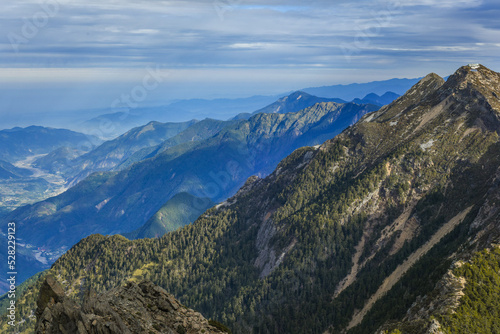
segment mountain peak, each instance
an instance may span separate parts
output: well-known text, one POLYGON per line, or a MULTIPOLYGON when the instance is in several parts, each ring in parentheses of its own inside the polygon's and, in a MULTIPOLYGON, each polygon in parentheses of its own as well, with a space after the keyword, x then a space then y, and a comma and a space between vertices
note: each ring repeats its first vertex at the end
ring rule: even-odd
POLYGON ((296 91, 292 93, 279 99, 275 102, 250 114, 252 115, 263 113, 277 113, 284 114, 288 113, 295 112, 305 109, 314 105, 318 103, 325 102, 346 103, 346 101, 340 99, 332 98, 334 99, 320 97, 309 94, 302 91, 296 91))
POLYGON ((446 82, 443 78, 438 75, 434 73, 430 73, 423 78, 408 91, 405 95, 410 96, 414 99, 421 101, 425 100, 426 98, 430 96, 438 90, 446 82))
POLYGON ((450 88, 454 87, 461 90, 473 87, 480 90, 484 94, 486 90, 491 90, 496 94, 494 96, 497 100, 500 93, 500 74, 491 70, 484 66, 479 64, 472 64, 470 65, 462 66, 452 75, 447 80, 446 86, 450 88))
POLYGON ((291 94, 280 99, 278 100, 281 101, 292 100, 290 101, 298 100, 304 97, 306 97, 308 98, 313 96, 309 94, 302 91, 296 91, 291 94))
POLYGON ((474 110, 481 120, 479 126, 483 128, 485 127, 491 130, 498 132, 500 127, 500 73, 495 72, 480 64, 471 64, 459 68, 454 74, 449 77, 442 90, 443 97, 448 96, 453 96, 455 100, 462 103, 467 106, 466 110, 474 110))
MULTIPOLYGON (((483 66, 474 64, 461 67, 446 81, 435 73, 430 73, 422 79, 390 106, 382 108, 365 119, 371 120, 395 122, 393 118, 397 118, 404 114, 416 111, 417 118, 426 113, 425 120, 434 119, 445 110, 453 118, 467 116, 471 124, 483 129, 487 129, 491 131, 499 131, 500 127, 500 74, 490 70, 483 66)), ((421 128, 418 122, 417 129, 421 128)))

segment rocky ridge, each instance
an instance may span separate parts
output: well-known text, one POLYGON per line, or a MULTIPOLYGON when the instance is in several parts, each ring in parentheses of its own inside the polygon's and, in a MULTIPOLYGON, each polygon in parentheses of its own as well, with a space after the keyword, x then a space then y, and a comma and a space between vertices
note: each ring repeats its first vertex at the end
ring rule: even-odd
POLYGON ((67 298, 62 287, 53 276, 48 276, 42 284, 39 295, 36 314, 37 320, 35 334, 94 333, 98 334, 167 333, 191 334, 198 333, 225 333, 210 324, 201 314, 185 307, 163 289, 147 280, 137 284, 130 282, 123 286, 115 288, 98 296, 92 292, 87 292, 82 307, 78 306, 73 300, 67 298))

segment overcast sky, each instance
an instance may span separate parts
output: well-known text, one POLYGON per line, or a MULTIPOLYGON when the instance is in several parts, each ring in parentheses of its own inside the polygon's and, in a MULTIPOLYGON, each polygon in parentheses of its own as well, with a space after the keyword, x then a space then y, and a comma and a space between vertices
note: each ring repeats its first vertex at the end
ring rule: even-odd
POLYGON ((305 87, 380 80, 396 77, 421 77, 432 71, 446 76, 462 65, 472 62, 481 63, 496 71, 500 71, 500 5, 499 1, 465 0, 348 1, 324 0, 309 1, 211 0, 171 1, 149 0, 138 1, 120 0, 3 0, 0 16, 0 115, 32 108, 34 99, 44 106, 49 100, 60 108, 99 107, 109 105, 114 96, 143 83, 153 71, 159 79, 156 87, 150 79, 146 104, 174 98, 269 95, 305 87))

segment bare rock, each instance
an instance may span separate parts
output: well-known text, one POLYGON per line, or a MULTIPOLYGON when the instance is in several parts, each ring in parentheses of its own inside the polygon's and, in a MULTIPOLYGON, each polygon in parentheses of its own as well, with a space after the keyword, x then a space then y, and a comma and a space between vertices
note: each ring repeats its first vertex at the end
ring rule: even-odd
POLYGON ((138 284, 130 282, 124 286, 113 289, 98 296, 93 292, 87 292, 82 306, 65 296, 63 289, 53 277, 49 276, 42 285, 38 299, 37 320, 35 334, 104 334, 161 333, 170 334, 183 333, 187 334, 202 333, 225 333, 210 325, 208 321, 199 313, 187 308, 178 302, 175 298, 160 287, 148 281, 144 281, 138 284))

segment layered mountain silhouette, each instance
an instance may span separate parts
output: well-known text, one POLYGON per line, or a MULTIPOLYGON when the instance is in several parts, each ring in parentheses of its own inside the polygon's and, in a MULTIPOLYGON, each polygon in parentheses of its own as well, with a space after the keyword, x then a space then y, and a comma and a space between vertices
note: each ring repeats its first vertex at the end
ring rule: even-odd
POLYGON ((186 99, 174 101, 168 105, 133 109, 125 108, 112 113, 107 113, 93 118, 80 124, 81 131, 92 133, 95 129, 99 129, 105 124, 105 131, 102 132, 108 139, 112 139, 136 127, 140 127, 153 120, 160 122, 184 122, 188 120, 195 119, 215 118, 216 119, 228 119, 239 113, 249 113, 261 108, 275 101, 277 96, 251 96, 253 97, 229 99, 225 98, 215 99, 186 99))
POLYGON ((145 159, 150 158, 162 153, 166 150, 175 146, 187 143, 191 143, 193 144, 201 140, 204 140, 214 136, 224 128, 230 126, 237 124, 237 121, 226 121, 211 119, 207 118, 194 124, 185 130, 173 137, 157 145, 146 147, 136 152, 122 162, 115 169, 123 169, 135 163, 145 159))
POLYGON ((2 147, 0 154, 0 160, 4 160, 12 163, 34 155, 43 154, 47 154, 61 147, 69 147, 78 149, 83 152, 89 151, 102 142, 101 140, 96 137, 64 129, 56 129, 38 126, 32 126, 24 128, 17 127, 10 129, 0 130, 0 147, 2 147))
MULTIPOLYGON (((296 112, 322 102, 347 103, 340 99, 321 98, 299 91, 286 96, 267 106, 252 113, 240 114, 229 121, 206 119, 200 122, 196 120, 178 123, 161 123, 155 121, 135 128, 114 139, 105 142, 90 152, 85 154, 69 147, 62 147, 36 160, 32 165, 48 172, 64 176, 68 181, 69 186, 73 186, 94 172, 103 171, 114 171, 124 169, 132 164, 160 153, 170 147, 191 141, 206 139, 214 135, 223 128, 235 123, 235 121, 249 118, 253 115, 260 113, 283 113, 296 112)), ((375 94, 369 94, 363 99, 356 99, 352 102, 359 104, 371 104, 379 106, 392 102, 399 95, 388 92, 381 97, 375 94)))
MULTIPOLYGON (((58 171, 63 172, 70 180, 70 185, 75 184, 94 172, 103 171, 109 171, 114 169, 136 152, 144 148, 155 146, 170 138, 174 137, 199 121, 196 120, 179 123, 170 123, 150 122, 146 125, 135 128, 129 131, 115 139, 107 141, 92 151, 67 161, 66 165, 62 165, 58 171)), ((59 159, 52 159, 53 165, 57 165, 59 159)), ((53 166, 48 167, 55 169, 53 166)))
MULTIPOLYGON (((498 243, 500 239, 500 142, 500 74, 481 66, 463 66, 445 81, 435 74, 429 74, 394 102, 366 116, 334 138, 318 146, 301 147, 281 161, 271 174, 264 178, 250 177, 234 197, 206 211, 195 223, 159 238, 130 241, 120 236, 92 235, 82 240, 58 260, 50 270, 74 292, 72 298, 79 299, 77 291, 82 287, 105 291, 130 280, 149 279, 175 295, 186 305, 221 321, 238 333, 372 333, 397 329, 404 332, 425 333, 440 331, 457 332, 494 332, 499 320, 492 315, 498 308, 495 298, 479 297, 497 294, 498 243)), ((24 302, 22 329, 35 325, 28 317, 42 278, 30 286, 24 302)), ((263 114, 253 117, 283 117, 263 114)), ((268 134, 257 131, 260 139, 268 134)))
MULTIPOLYGON (((291 112, 296 112, 301 110, 312 106, 318 103, 334 102, 337 103, 347 103, 347 101, 337 98, 325 98, 314 96, 301 91, 297 91, 289 95, 283 97, 279 99, 275 102, 271 104, 252 113, 242 113, 237 115, 234 119, 247 119, 256 114, 261 113, 278 113, 285 114, 291 112)), ((365 103, 359 103, 362 104, 367 104, 365 103)))
POLYGON ((356 83, 344 85, 337 85, 305 88, 301 90, 312 95, 330 98, 339 98, 348 101, 373 93, 373 94, 382 95, 389 91, 400 95, 403 94, 422 78, 408 79, 395 78, 390 80, 367 82, 369 83, 356 83))
MULTIPOLYGON (((229 99, 225 98, 213 99, 186 99, 174 101, 168 105, 133 109, 126 108, 110 113, 106 113, 88 120, 78 126, 76 130, 88 133, 94 133, 96 129, 103 129, 101 136, 107 139, 113 139, 135 127, 139 127, 153 120, 160 122, 182 122, 192 119, 203 119, 207 118, 224 119, 234 118, 239 119, 248 119, 253 112, 275 102, 277 98, 292 94, 288 92, 277 95, 229 99)), ((344 85, 338 85, 301 89, 302 92, 324 98, 333 99, 337 102, 348 101, 365 96, 371 93, 382 95, 389 91, 401 95, 419 80, 417 79, 392 79, 388 80, 344 85)))
POLYGON ((401 95, 391 92, 386 92, 380 96, 374 93, 367 94, 364 98, 360 99, 356 98, 352 102, 364 104, 363 103, 373 104, 377 105, 382 106, 389 104, 398 98, 401 95))
MULTIPOLYGON (((135 233, 154 216, 161 217, 161 209, 178 193, 190 193, 190 202, 184 202, 182 214, 166 215, 147 229, 143 229, 137 236, 156 236, 190 222, 214 202, 222 201, 233 195, 251 174, 268 175, 280 160, 301 146, 318 144, 334 136, 369 112, 379 108, 371 105, 339 104, 329 102, 319 104, 296 113, 278 114, 258 114, 247 120, 224 122, 211 120, 201 121, 186 129, 188 135, 181 134, 164 142, 152 152, 147 151, 149 158, 141 157, 138 162, 120 171, 94 173, 62 194, 38 203, 20 208, 2 218, 2 222, 16 221, 18 232, 33 247, 43 249, 48 266, 65 250, 92 233, 115 234, 135 233), (172 222, 164 221, 172 216, 172 222), (157 229, 164 226, 162 233, 157 229)), ((131 132, 138 134, 145 131, 144 127, 131 132)), ((25 272, 30 272, 30 268, 25 268, 25 272)))

